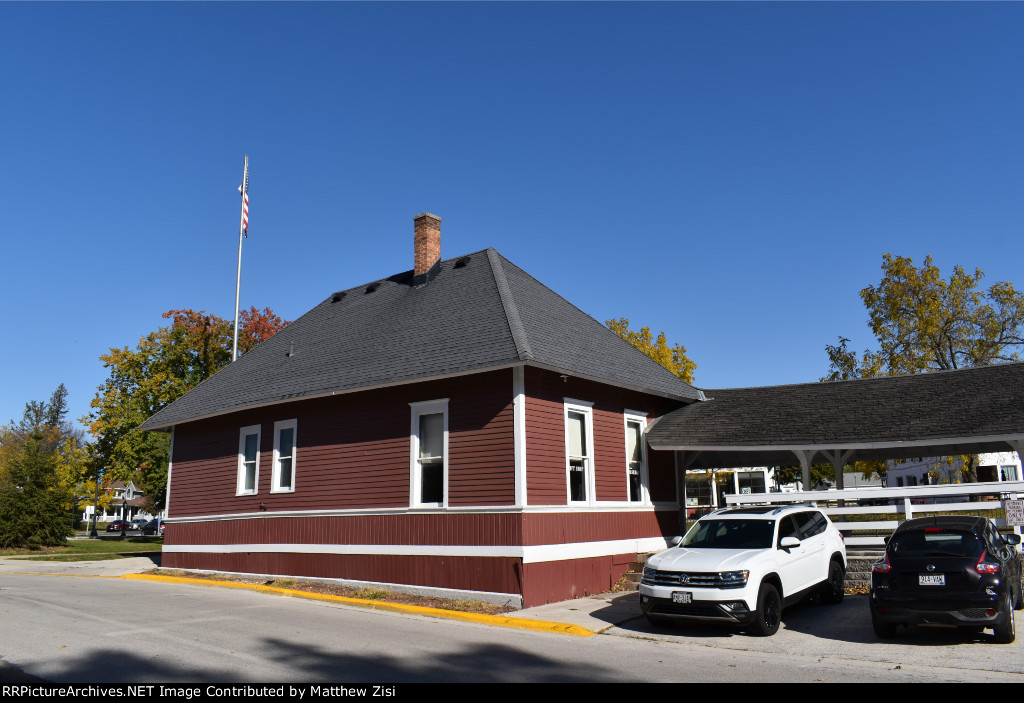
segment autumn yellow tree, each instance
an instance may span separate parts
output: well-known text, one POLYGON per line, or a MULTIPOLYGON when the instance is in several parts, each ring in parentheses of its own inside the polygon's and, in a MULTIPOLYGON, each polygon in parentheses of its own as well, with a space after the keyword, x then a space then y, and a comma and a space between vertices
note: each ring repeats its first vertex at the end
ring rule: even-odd
MULTIPOLYGON (((840 336, 837 344, 824 347, 830 361, 830 372, 821 380, 830 381, 964 368, 1017 360, 1024 342, 1024 297, 1010 282, 997 282, 985 289, 980 286, 985 274, 979 269, 969 272, 957 265, 946 280, 929 254, 918 268, 910 258, 887 253, 883 257, 881 281, 860 291, 878 347, 858 354, 847 347, 850 339, 840 336)), ((976 474, 977 456, 964 456, 965 478, 970 481, 976 474)))
POLYGON ((697 367, 696 363, 687 357, 685 347, 679 344, 669 347, 665 332, 661 331, 655 339, 649 326, 644 326, 638 331, 630 330, 628 318, 608 319, 605 324, 609 329, 622 338, 669 370, 677 376, 688 383, 694 383, 693 373, 697 367))
MULTIPOLYGON (((104 470, 104 481, 133 479, 142 489, 152 513, 163 508, 170 443, 168 434, 137 431, 138 425, 231 362, 232 322, 200 310, 170 310, 162 315, 172 323, 142 337, 135 348, 114 348, 99 358, 110 373, 92 401, 90 413, 83 419, 94 439, 91 446, 93 462, 104 470)), ((261 311, 254 307, 239 313, 239 352, 245 353, 288 324, 268 308, 261 311)))

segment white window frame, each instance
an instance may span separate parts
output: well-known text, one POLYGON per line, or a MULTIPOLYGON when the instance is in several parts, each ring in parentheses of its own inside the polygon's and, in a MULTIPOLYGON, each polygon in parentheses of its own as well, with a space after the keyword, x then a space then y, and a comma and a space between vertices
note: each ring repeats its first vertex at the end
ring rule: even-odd
POLYGON ((640 496, 638 500, 631 500, 630 495, 630 457, 628 453, 628 443, 625 443, 626 453, 625 459, 626 479, 626 502, 635 505, 651 505, 649 489, 648 456, 646 449, 647 414, 645 413, 626 409, 623 414, 623 421, 624 441, 628 436, 630 422, 638 423, 640 427, 640 457, 639 476, 640 496))
POLYGON ((566 505, 593 505, 596 501, 596 487, 594 465, 593 403, 586 401, 567 398, 563 399, 563 430, 565 437, 565 471, 566 505), (571 461, 568 424, 570 412, 583 414, 585 419, 586 442, 583 468, 586 497, 583 501, 572 500, 571 481, 571 461))
POLYGON ((259 467, 261 450, 261 425, 252 425, 240 428, 237 467, 236 490, 237 496, 258 494, 259 486, 259 467), (256 434, 256 451, 253 490, 245 490, 245 437, 256 434))
POLYGON ((296 481, 297 453, 297 418, 287 420, 277 421, 274 425, 274 438, 272 472, 271 493, 291 493, 295 491, 296 481), (292 429, 291 485, 287 487, 281 487, 280 442, 281 430, 292 429))
POLYGON ((446 508, 448 504, 449 450, 449 398, 409 403, 411 410, 410 433, 410 508, 446 508), (443 414, 442 477, 442 500, 438 502, 421 502, 422 474, 419 458, 420 440, 420 416, 433 414, 443 414))

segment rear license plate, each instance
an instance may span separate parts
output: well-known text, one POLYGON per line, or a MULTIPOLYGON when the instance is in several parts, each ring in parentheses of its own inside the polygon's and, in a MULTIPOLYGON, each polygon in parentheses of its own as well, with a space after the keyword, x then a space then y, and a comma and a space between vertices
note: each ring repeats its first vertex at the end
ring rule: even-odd
POLYGON ((672 603, 688 604, 692 603, 692 592, 680 592, 672 592, 672 603))
POLYGON ((926 585, 931 585, 944 586, 945 584, 944 574, 919 574, 919 585, 925 586, 926 585))

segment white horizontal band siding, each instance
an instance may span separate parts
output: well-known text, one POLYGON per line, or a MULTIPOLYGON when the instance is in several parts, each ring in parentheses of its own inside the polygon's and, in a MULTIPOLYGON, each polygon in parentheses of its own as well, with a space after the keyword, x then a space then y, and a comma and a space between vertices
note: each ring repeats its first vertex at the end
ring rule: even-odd
POLYGON ((661 537, 610 541, 528 546, 493 546, 427 545, 344 545, 322 544, 263 544, 183 545, 164 545, 163 551, 169 553, 284 553, 405 556, 446 556, 502 558, 521 558, 524 564, 572 560, 630 553, 640 553, 658 551, 667 548, 666 540, 661 537))

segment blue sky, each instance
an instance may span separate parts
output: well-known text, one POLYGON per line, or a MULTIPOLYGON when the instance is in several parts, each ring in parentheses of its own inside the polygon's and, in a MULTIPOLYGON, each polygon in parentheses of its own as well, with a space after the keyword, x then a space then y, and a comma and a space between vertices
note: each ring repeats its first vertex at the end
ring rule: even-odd
POLYGON ((161 326, 165 310, 190 307, 232 317, 242 159, 250 154, 250 234, 243 253, 242 301, 294 319, 334 291, 412 268, 412 216, 427 210, 441 216, 444 258, 493 247, 598 320, 623 316, 665 332, 697 361, 697 386, 711 388, 815 381, 828 371, 824 346, 844 334, 859 351, 873 342, 858 291, 879 280, 883 253, 934 259, 946 274, 956 265, 985 270, 987 283, 1017 281, 1023 253, 1024 3, 117 3, 0 3, 0 228, 5 329, 0 347, 0 422, 19 417, 26 401, 46 398, 61 381, 69 390, 72 414, 81 417, 106 373, 97 357, 161 326))

